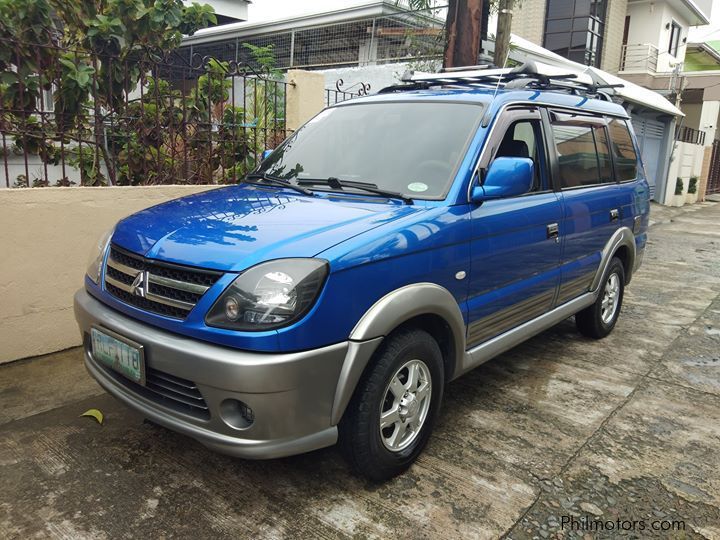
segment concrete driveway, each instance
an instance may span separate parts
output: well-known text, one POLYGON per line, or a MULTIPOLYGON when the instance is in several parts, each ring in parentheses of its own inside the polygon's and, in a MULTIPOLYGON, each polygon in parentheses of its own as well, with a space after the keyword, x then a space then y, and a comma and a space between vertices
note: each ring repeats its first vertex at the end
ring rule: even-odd
POLYGON ((621 318, 613 334, 602 342, 581 338, 570 319, 449 385, 439 426, 423 456, 408 473, 384 485, 372 485, 352 476, 335 448, 292 458, 261 462, 240 461, 210 452, 194 441, 148 423, 107 396, 83 371, 79 349, 0 367, 0 532, 4 538, 56 537, 67 538, 257 538, 387 538, 570 538, 627 537, 720 538, 720 204, 707 203, 678 211, 656 209, 646 261, 628 290, 621 318), (103 426, 78 415, 91 407, 102 409, 106 418, 103 426))

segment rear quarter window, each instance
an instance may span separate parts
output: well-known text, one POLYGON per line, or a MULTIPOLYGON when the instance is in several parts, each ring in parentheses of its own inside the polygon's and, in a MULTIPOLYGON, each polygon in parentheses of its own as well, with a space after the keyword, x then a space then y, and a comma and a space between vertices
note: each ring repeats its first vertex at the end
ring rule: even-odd
POLYGON ((625 181, 634 180, 637 176, 637 157, 628 126, 624 120, 620 119, 611 119, 608 124, 617 177, 620 182, 625 181))

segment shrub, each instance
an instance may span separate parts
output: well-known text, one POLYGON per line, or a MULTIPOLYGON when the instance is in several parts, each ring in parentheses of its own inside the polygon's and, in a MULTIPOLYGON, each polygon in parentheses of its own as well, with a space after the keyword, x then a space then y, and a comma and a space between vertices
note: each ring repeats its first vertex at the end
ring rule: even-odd
POLYGON ((689 180, 688 193, 693 194, 697 193, 697 186, 698 178, 696 177, 691 177, 689 180))
POLYGON ((681 195, 683 194, 684 184, 682 179, 678 177, 676 180, 675 193, 675 195, 681 195))

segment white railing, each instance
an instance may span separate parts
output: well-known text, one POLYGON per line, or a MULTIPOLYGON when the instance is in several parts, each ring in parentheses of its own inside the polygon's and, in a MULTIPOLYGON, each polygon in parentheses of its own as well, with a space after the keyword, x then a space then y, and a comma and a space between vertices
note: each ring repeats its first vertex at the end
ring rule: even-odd
POLYGON ((627 44, 622 46, 621 56, 619 70, 622 71, 634 71, 657 73, 659 52, 657 47, 648 43, 643 44, 627 44))

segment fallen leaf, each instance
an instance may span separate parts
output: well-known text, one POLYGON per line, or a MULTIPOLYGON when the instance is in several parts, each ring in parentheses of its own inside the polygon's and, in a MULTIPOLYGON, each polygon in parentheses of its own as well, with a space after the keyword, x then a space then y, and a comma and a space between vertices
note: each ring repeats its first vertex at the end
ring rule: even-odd
POLYGON ((88 410, 80 415, 81 417, 84 416, 91 417, 96 419, 98 423, 102 425, 104 417, 101 411, 98 410, 93 408, 88 410))

